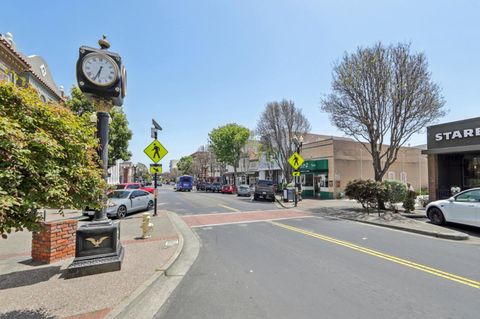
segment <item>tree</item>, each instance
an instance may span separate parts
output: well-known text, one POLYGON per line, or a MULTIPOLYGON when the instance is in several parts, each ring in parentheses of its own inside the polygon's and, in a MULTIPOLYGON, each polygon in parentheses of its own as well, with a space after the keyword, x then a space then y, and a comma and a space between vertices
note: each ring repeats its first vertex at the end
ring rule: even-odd
POLYGON ((212 130, 209 134, 209 143, 217 159, 221 162, 234 167, 234 183, 236 184, 237 169, 242 149, 245 145, 250 135, 249 129, 234 123, 230 123, 212 130))
POLYGON ((260 141, 263 147, 263 152, 267 155, 267 159, 272 157, 281 169, 288 182, 292 179, 292 166, 287 162, 296 149, 293 140, 294 136, 301 137, 310 131, 310 124, 308 120, 303 114, 301 109, 295 107, 294 102, 284 99, 279 102, 274 101, 268 103, 257 124, 257 133, 260 137, 260 141))
POLYGON ((180 172, 185 175, 189 175, 192 174, 193 162, 192 156, 185 156, 181 158, 177 164, 177 167, 180 172))
POLYGON ((38 98, 38 93, 31 88, 21 88, 8 83, 0 82, 0 233, 4 238, 14 227, 17 231, 23 229, 36 230, 40 219, 37 209, 51 207, 60 208, 64 207, 83 208, 87 206, 98 209, 101 205, 100 199, 106 188, 106 184, 103 178, 104 173, 98 164, 97 146, 98 142, 95 136, 95 129, 92 125, 88 116, 78 116, 60 104, 44 103, 38 98))
MULTIPOLYGON (((132 133, 128 126, 128 121, 121 107, 113 107, 110 112, 111 119, 109 133, 109 155, 108 166, 110 167, 114 166, 117 160, 123 160, 125 161, 130 159, 132 154, 128 149, 129 142, 132 137, 132 133)), ((79 115, 90 115, 92 118, 96 111, 94 104, 83 94, 79 88, 74 86, 71 90, 71 97, 65 104, 74 112, 79 115)))
POLYGON ((150 184, 152 180, 152 177, 147 166, 144 164, 139 162, 139 163, 136 164, 135 172, 135 176, 137 180, 141 182, 146 184, 150 184))
POLYGON ((421 53, 411 53, 409 44, 400 43, 394 46, 386 47, 379 43, 370 48, 358 48, 356 52, 351 54, 346 53, 341 61, 335 65, 333 70, 332 93, 322 100, 322 110, 329 113, 332 123, 347 135, 361 142, 363 146, 372 157, 375 181, 381 181, 391 165, 396 160, 400 147, 406 143, 411 136, 445 114, 442 108, 445 103, 441 95, 439 86, 432 81, 425 55, 421 53))

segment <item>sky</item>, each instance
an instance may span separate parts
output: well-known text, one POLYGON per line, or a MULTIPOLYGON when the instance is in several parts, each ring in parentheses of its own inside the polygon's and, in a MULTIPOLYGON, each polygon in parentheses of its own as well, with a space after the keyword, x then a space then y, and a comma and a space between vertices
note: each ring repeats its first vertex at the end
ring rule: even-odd
MULTIPOLYGON (((332 66, 346 53, 381 42, 387 45, 410 41, 412 51, 426 54, 433 81, 440 85, 446 104, 447 115, 437 122, 441 123, 480 116, 478 105, 480 92, 480 1, 472 0, 447 1, 375 0, 350 1, 294 0, 242 0, 108 1, 104 0, 58 1, 25 0, 2 3, 0 33, 12 32, 18 50, 27 55, 40 55, 46 60, 58 86, 63 85, 67 91, 76 84, 75 67, 80 45, 96 46, 103 33, 112 44, 110 50, 122 55, 128 74, 128 92, 123 107, 134 135, 129 146, 134 162, 151 163, 142 150, 152 141, 150 134, 152 117, 163 127, 157 138, 169 152, 161 162, 167 168, 170 160, 191 154, 208 142, 208 134, 213 128, 230 123, 237 123, 254 130, 266 103, 286 98, 295 102, 312 124, 312 133, 345 136, 330 123, 327 113, 320 111, 320 99, 331 91, 332 66)), ((421 132, 410 139, 410 145, 426 144, 426 132, 421 132)))

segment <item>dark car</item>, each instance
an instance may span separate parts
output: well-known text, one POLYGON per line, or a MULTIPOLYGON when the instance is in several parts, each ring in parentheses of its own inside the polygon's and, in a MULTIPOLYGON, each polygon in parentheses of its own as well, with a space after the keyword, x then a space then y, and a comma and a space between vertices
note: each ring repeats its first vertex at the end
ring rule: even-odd
POLYGON ((204 182, 198 182, 196 186, 196 190, 199 191, 205 191, 205 189, 206 183, 204 182))
POLYGON ((235 185, 231 184, 225 184, 227 185, 223 185, 221 189, 222 194, 226 193, 233 194, 237 192, 237 187, 235 185))
POLYGON ((216 183, 212 183, 211 187, 211 191, 214 192, 221 192, 222 185, 220 184, 222 183, 218 183, 218 182, 216 183))
POLYGON ((266 180, 259 180, 255 187, 254 196, 254 200, 257 200, 261 198, 269 200, 273 202, 275 201, 275 187, 272 181, 266 180))
POLYGON ((211 191, 212 189, 212 184, 210 183, 205 183, 204 185, 204 189, 202 190, 207 191, 211 191))

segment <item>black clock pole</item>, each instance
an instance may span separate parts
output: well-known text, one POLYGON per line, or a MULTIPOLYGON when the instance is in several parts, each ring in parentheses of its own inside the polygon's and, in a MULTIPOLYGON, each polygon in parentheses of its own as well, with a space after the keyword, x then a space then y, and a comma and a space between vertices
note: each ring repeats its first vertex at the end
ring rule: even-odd
MULTIPOLYGON (((109 112, 98 111, 97 114, 97 136, 99 139, 100 144, 99 147, 98 152, 103 170, 104 170, 104 177, 106 181, 108 178, 108 151, 109 119, 109 112)), ((95 211, 94 222, 103 222, 109 220, 106 213, 106 207, 104 207, 102 209, 95 211)), ((107 198, 104 193, 102 201, 105 206, 107 198)))

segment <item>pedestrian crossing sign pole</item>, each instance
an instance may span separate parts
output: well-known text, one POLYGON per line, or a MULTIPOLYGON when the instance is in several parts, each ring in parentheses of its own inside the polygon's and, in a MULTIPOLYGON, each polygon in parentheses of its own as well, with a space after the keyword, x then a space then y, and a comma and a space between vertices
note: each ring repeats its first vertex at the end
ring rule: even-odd
POLYGON ((153 129, 151 129, 152 137, 155 140, 144 149, 144 153, 155 163, 150 165, 150 171, 154 176, 154 212, 153 216, 157 216, 157 196, 158 178, 158 174, 162 172, 162 164, 157 164, 168 152, 164 146, 157 140, 157 134, 159 130, 162 130, 161 126, 153 119, 152 120, 153 129))

